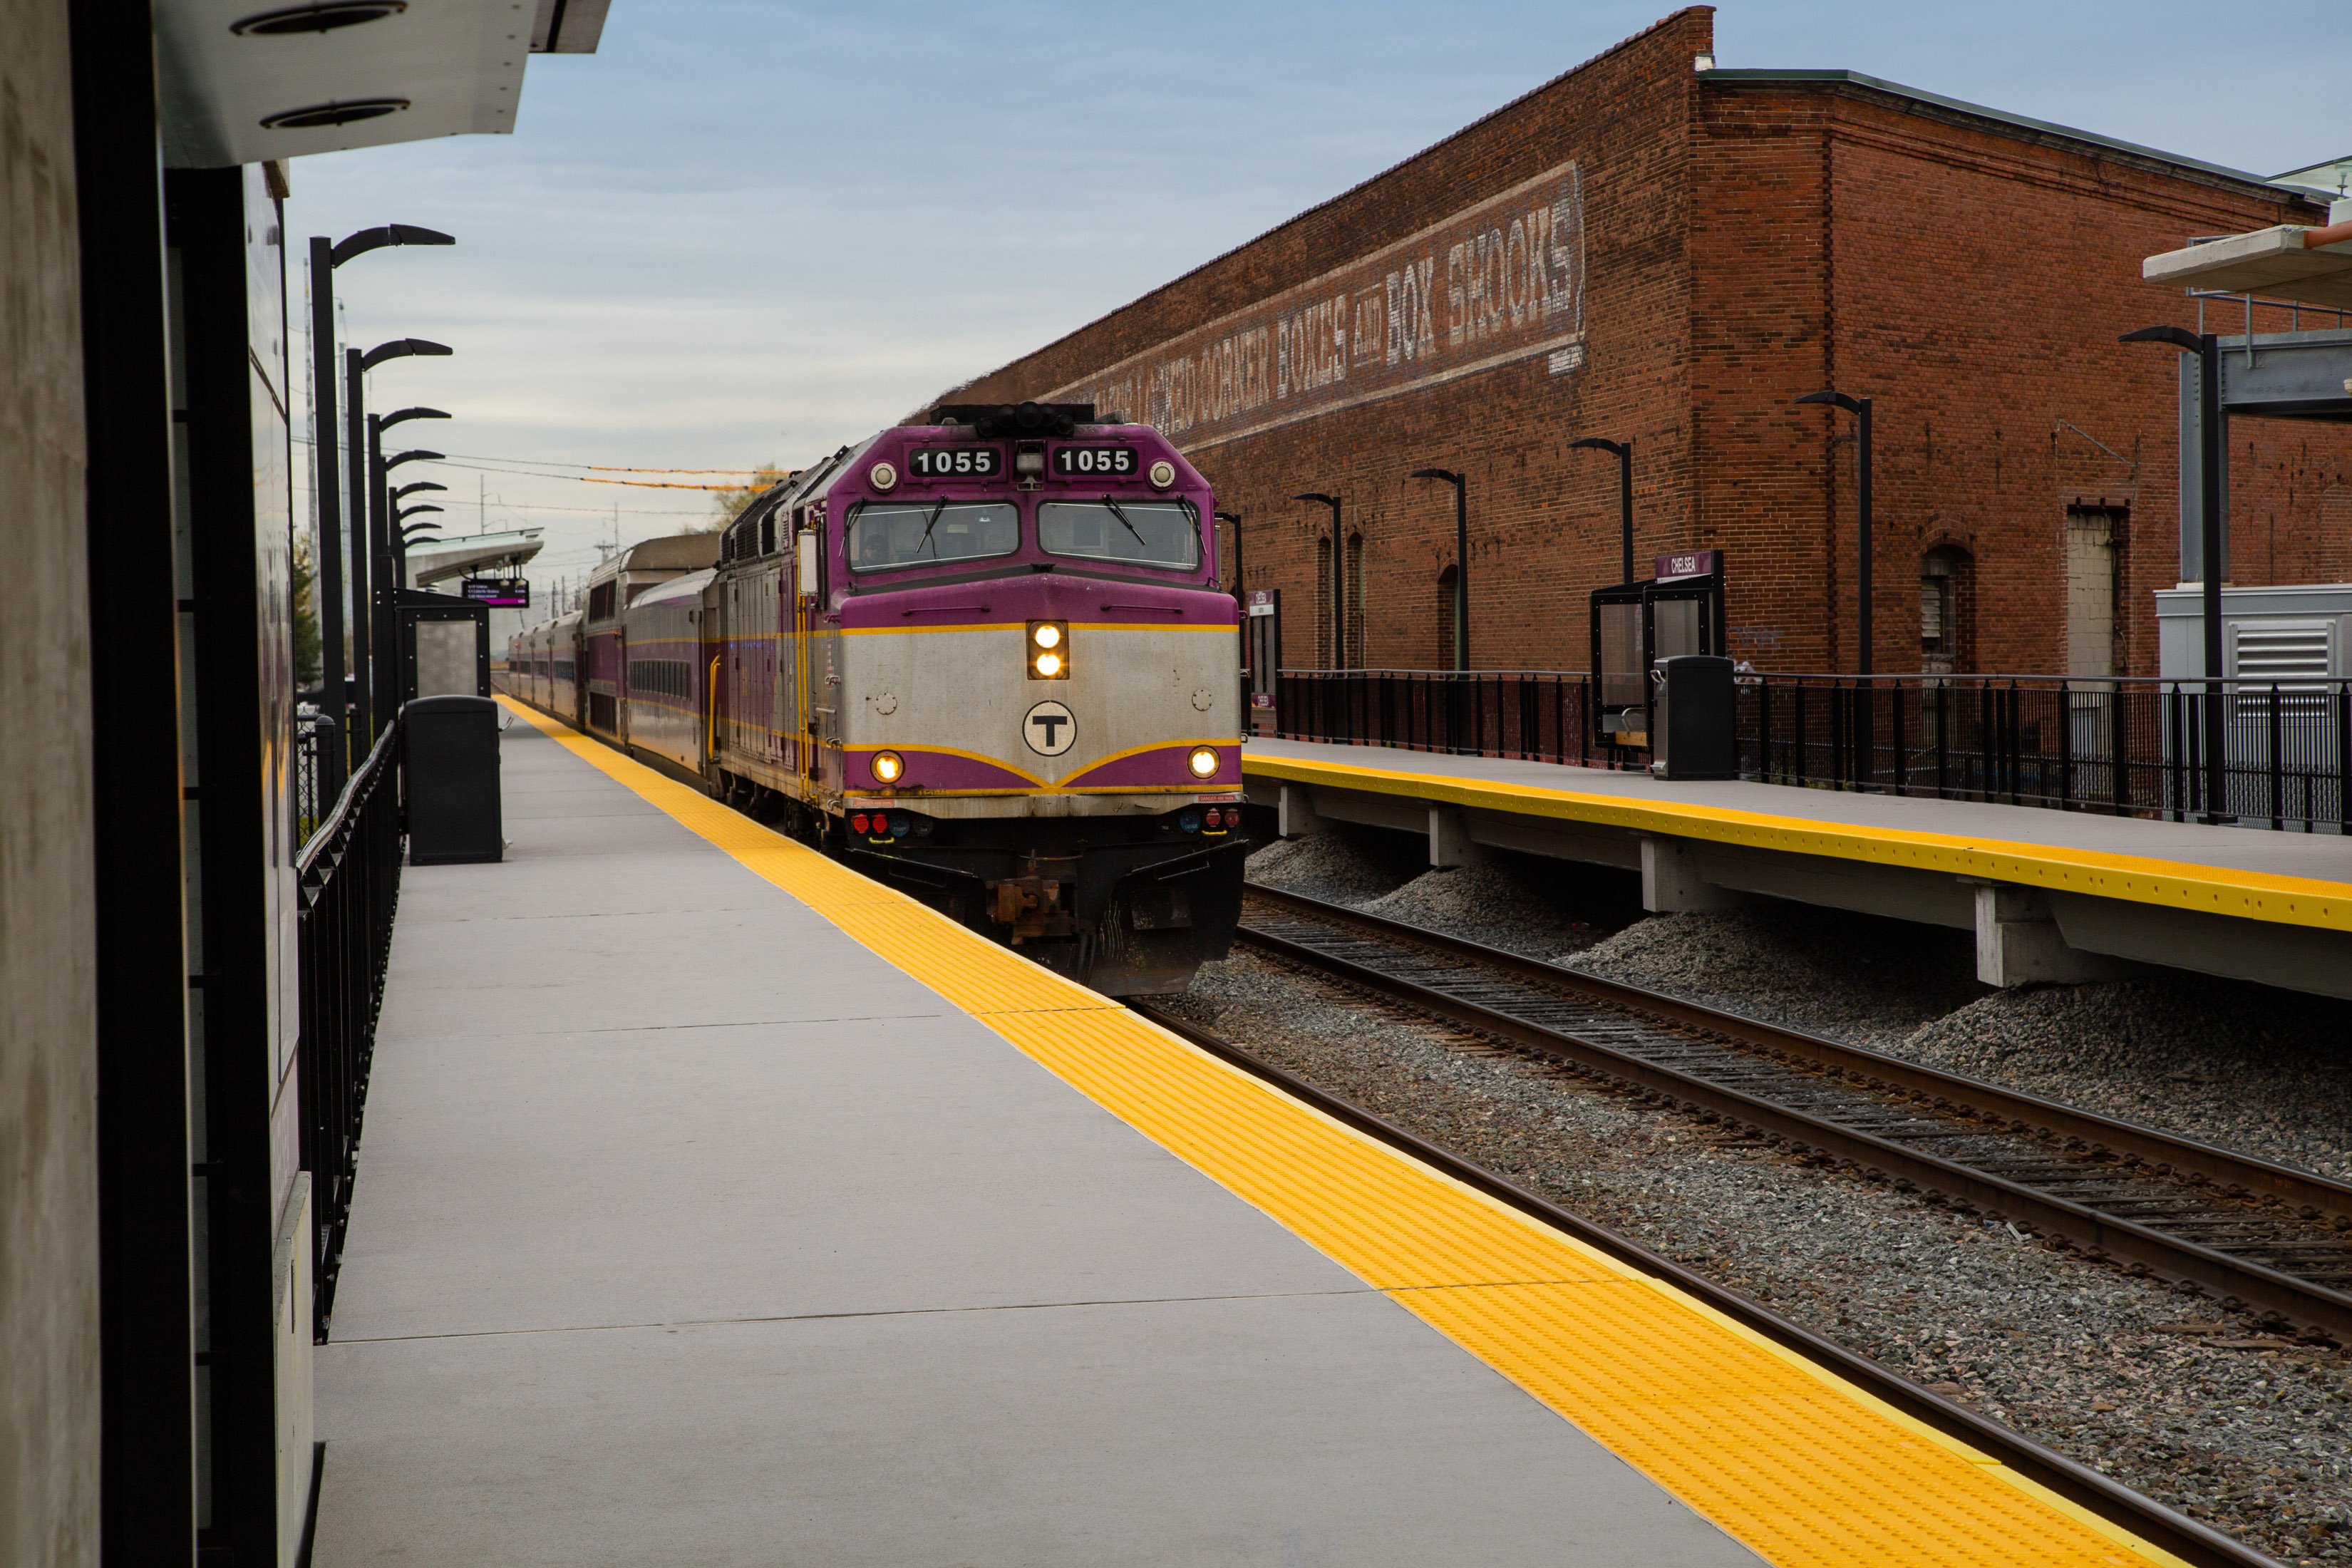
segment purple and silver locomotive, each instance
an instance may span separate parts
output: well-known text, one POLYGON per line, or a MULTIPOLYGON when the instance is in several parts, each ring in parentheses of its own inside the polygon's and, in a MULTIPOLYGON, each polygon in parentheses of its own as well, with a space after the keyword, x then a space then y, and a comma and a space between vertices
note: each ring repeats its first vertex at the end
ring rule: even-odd
POLYGON ((639 649, 659 650, 658 723, 620 714, 620 735, 640 752, 949 914, 1113 995, 1181 992, 1199 963, 1228 950, 1242 891, 1239 645, 1234 598, 1218 590, 1211 491, 1198 472, 1152 427, 1099 420, 1086 405, 937 408, 926 424, 890 428, 761 494, 726 530, 717 566, 624 607, 628 676, 616 695, 634 709, 639 649))

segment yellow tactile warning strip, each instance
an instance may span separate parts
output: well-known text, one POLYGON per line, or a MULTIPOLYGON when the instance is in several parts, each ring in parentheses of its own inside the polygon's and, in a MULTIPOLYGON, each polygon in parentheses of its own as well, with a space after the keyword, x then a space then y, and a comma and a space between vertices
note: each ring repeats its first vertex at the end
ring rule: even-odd
POLYGON ((1622 796, 1301 758, 1251 755, 1244 749, 1245 775, 1424 799, 1449 805, 1583 822, 1753 847, 1872 862, 2278 923, 2352 931, 2352 884, 2021 841, 1985 839, 1860 824, 1798 818, 1686 802, 1634 800, 1622 796))
POLYGON ((1987 1456, 1933 1430, 1671 1287, 1553 1230, 1277 1091, 1124 1009, 648 768, 510 702, 509 706, 591 763, 982 1022, 1090 1099, 1301 1237, 1570 1421, 1769 1562, 1789 1568, 2009 1568, 2179 1564, 2180 1560, 2080 1510, 1987 1456))

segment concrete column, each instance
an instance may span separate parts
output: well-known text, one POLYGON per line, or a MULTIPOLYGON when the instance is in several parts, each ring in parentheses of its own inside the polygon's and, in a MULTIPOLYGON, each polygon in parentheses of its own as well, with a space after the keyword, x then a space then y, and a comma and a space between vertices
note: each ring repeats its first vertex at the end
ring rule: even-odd
POLYGON ((1278 833, 1281 837, 1287 838, 1319 834, 1325 830, 1322 819, 1315 810, 1310 787, 1287 782, 1280 785, 1278 807, 1278 833))
POLYGON ((1643 908, 1653 913, 1710 911, 1738 907, 1747 901, 1742 894, 1705 881, 1698 873, 1694 845, 1685 839, 1644 837, 1640 847, 1643 908))
POLYGON ((1465 811, 1457 807, 1431 805, 1428 814, 1429 860, 1433 868, 1452 868, 1480 864, 1485 860, 1485 849, 1471 839, 1465 811))
POLYGON ((2034 984, 2074 984, 2127 976, 2139 971, 2131 963, 2082 951, 2068 944, 2050 911, 2047 900, 2038 889, 2011 885, 1979 884, 1976 888, 1977 976, 1985 984, 2008 988, 2034 984))
MULTIPOLYGON (((0 627, 0 1562, 86 1568, 99 1562, 100 1408, 95 931, 85 405, 68 0, 0 0, 0 99, 7 117, 0 150, 0 501, 10 581, 0 627)), ((176 898, 173 867, 154 868, 157 898, 176 898)))

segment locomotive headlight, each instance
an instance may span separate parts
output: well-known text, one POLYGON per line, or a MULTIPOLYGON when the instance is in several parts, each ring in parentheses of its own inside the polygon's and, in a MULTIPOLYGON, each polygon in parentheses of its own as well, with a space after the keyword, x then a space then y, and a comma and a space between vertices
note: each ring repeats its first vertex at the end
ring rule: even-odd
POLYGON ((898 481, 898 473, 894 464, 886 461, 875 463, 869 470, 867 477, 870 487, 877 491, 887 491, 895 489, 898 481))
POLYGON ((895 784, 904 773, 904 762, 899 754, 887 750, 874 752, 870 763, 873 775, 884 784, 895 784))
POLYGON ((1152 463, 1149 468, 1147 475, 1150 484, 1156 489, 1164 489, 1171 488, 1177 475, 1172 464, 1163 459, 1152 463))
POLYGON ((1217 773, 1221 764, 1220 753, 1213 747, 1202 746, 1192 749, 1188 759, 1188 765, 1194 777, 1204 779, 1210 778, 1217 773))
POLYGON ((1034 621, 1028 623, 1027 672, 1029 679, 1068 679, 1068 635, 1066 624, 1056 621, 1034 621))

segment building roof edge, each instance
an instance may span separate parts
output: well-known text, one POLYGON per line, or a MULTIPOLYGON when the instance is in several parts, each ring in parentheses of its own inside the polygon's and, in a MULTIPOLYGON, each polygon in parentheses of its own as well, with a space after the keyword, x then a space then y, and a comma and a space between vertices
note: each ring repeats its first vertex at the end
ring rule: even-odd
POLYGON ((2256 174, 1947 96, 1851 70, 1811 68, 1718 68, 1697 72, 1701 81, 1721 86, 1852 86, 2042 136, 2054 137, 2256 188, 2267 193, 2306 195, 2301 187, 2285 186, 2256 174))

